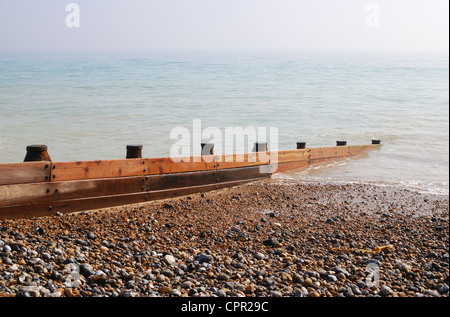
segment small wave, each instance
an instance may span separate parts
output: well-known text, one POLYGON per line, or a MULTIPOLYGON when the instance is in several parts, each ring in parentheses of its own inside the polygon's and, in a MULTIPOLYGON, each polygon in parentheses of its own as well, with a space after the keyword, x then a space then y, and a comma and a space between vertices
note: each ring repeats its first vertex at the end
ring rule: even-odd
POLYGON ((421 193, 440 195, 449 195, 449 183, 447 182, 438 183, 438 182, 411 181, 410 181, 401 181, 403 182, 398 182, 398 187, 409 189, 421 193))
POLYGON ((301 177, 290 176, 285 174, 275 174, 273 178, 280 181, 287 180, 295 180, 303 182, 324 183, 341 185, 350 184, 361 184, 385 187, 392 187, 425 194, 429 194, 447 196, 449 195, 449 182, 437 182, 415 181, 380 180, 349 179, 340 179, 332 177, 327 177, 309 176, 305 175, 301 177))

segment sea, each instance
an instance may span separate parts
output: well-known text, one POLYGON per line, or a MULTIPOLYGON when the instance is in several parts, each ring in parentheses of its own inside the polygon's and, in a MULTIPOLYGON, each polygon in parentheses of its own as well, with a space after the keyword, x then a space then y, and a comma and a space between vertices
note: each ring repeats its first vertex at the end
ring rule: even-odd
MULTIPOLYGON (((287 150, 296 148, 296 142, 306 142, 308 147, 335 146, 337 140, 346 140, 348 145, 371 144, 372 139, 381 139, 381 147, 362 156, 313 165, 307 168, 276 175, 275 179, 293 179, 308 182, 364 183, 398 187, 420 192, 449 195, 449 52, 282 51, 58 51, 0 52, 0 163, 23 162, 28 145, 45 144, 53 161, 125 159, 127 144, 143 144, 143 157, 168 157, 177 141, 176 131, 187 131, 194 147, 196 129, 201 122, 201 132, 212 128, 225 134, 226 128, 265 129, 270 149, 287 150), (268 138, 269 131, 276 131, 276 138, 268 138)), ((216 146, 215 153, 227 153, 223 146, 216 146)))

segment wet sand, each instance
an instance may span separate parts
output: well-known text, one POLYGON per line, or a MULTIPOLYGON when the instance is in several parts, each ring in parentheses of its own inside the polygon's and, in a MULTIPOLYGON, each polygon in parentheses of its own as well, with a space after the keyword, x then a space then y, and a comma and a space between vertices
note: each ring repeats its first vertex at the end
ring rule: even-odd
POLYGON ((346 185, 267 180, 232 188, 168 200, 101 210, 23 220, 0 221, 0 296, 61 297, 134 296, 211 297, 350 297, 357 296, 424 297, 448 297, 449 273, 449 197, 420 193, 396 188, 357 184, 346 185))

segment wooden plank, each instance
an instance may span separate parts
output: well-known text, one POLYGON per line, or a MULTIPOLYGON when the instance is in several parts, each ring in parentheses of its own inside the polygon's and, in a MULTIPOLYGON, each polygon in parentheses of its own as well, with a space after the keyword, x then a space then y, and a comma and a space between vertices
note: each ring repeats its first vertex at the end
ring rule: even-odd
POLYGON ((377 149, 382 145, 352 145, 350 146, 324 147, 320 148, 314 148, 310 149, 310 155, 309 159, 312 160, 319 159, 344 157, 353 156, 359 155, 370 150, 377 149))
POLYGON ((177 162, 169 158, 137 159, 118 160, 96 161, 69 162, 53 163, 52 174, 52 181, 63 181, 89 179, 96 179, 152 175, 212 170, 216 169, 216 163, 214 160, 210 161, 206 161, 202 158, 190 158, 178 158, 182 161, 177 162))
POLYGON ((269 164, 269 154, 264 152, 256 154, 251 153, 240 155, 205 156, 199 157, 175 158, 160 158, 138 159, 114 160, 92 161, 64 162, 52 162, 51 181, 64 181, 88 179, 94 179, 124 177, 152 175, 213 170, 269 164))
POLYGON ((142 177, 131 177, 127 178, 120 178, 93 180, 69 181, 9 185, 0 186, 0 206, 7 206, 20 205, 24 206, 32 204, 56 201, 63 199, 71 199, 83 197, 88 197, 106 195, 109 193, 113 194, 139 192, 143 186, 142 177))
POLYGON ((360 154, 369 150, 379 147, 379 145, 358 145, 354 146, 326 147, 317 148, 313 148, 297 150, 287 150, 275 152, 271 152, 271 164, 278 163, 298 162, 307 161, 313 161, 319 159, 333 159, 339 157, 346 157, 360 154))
POLYGON ((287 150, 275 152, 271 152, 271 163, 279 163, 298 162, 307 161, 309 155, 310 149, 303 149, 299 150, 287 150))
POLYGON ((0 186, 0 206, 28 205, 40 203, 88 197, 103 196, 143 192, 182 187, 195 186, 262 177, 271 176, 258 168, 260 167, 245 167, 241 168, 219 170, 155 175, 115 178, 53 182, 28 184, 24 184, 6 185, 0 186))
POLYGON ((352 155, 354 156, 359 155, 368 151, 376 149, 381 147, 381 144, 375 144, 371 145, 360 145, 350 146, 349 150, 351 154, 352 155))
POLYGON ((222 188, 235 186, 263 179, 264 177, 255 178, 211 184, 153 191, 142 193, 136 193, 106 196, 83 198, 67 200, 52 202, 52 204, 47 203, 43 203, 25 206, 16 206, 0 207, 0 219, 14 219, 47 216, 54 215, 58 212, 65 213, 86 210, 90 210, 125 205, 175 197, 197 193, 210 191, 222 188))
POLYGON ((49 162, 37 162, 10 164, 0 164, 0 217, 21 217, 20 215, 34 216, 51 214, 58 210, 64 212, 111 206, 149 200, 198 190, 205 191, 216 186, 221 187, 264 177, 276 172, 281 172, 319 162, 323 162, 360 154, 379 147, 381 145, 363 145, 361 146, 349 146, 257 153, 238 155, 206 156, 181 159, 180 163, 168 158, 115 160, 53 163, 49 162), (269 157, 271 165, 266 164, 269 157))
POLYGON ((139 176, 187 172, 263 165, 267 164, 267 160, 270 156, 271 163, 297 162, 306 160, 313 161, 317 159, 343 157, 351 155, 356 155, 380 145, 367 145, 363 146, 349 146, 283 151, 258 153, 259 157, 255 157, 255 152, 241 155, 231 155, 196 157, 186 158, 179 162, 175 162, 170 158, 142 159, 66 162, 51 163, 51 175, 48 170, 49 162, 38 162, 7 164, 0 164, 0 185, 5 184, 44 182, 49 178, 53 181, 62 181, 139 176))
POLYGON ((24 163, 12 163, 0 164, 0 185, 7 184, 14 184, 29 183, 42 182, 49 181, 50 173, 50 166, 51 162, 28 162, 24 163))
POLYGON ((207 156, 205 157, 198 157, 176 158, 164 158, 148 159, 150 170, 149 174, 164 174, 177 173, 188 172, 203 171, 214 170, 216 167, 216 163, 213 156, 207 156))
POLYGON ((254 153, 236 154, 229 154, 217 156, 215 160, 217 162, 216 169, 224 169, 233 168, 254 166, 258 166, 270 164, 270 152, 252 152, 254 153))
POLYGON ((310 149, 309 158, 310 160, 319 159, 329 158, 332 159, 338 157, 343 157, 350 156, 351 154, 349 148, 349 146, 341 146, 339 147, 330 147, 314 148, 310 149))
POLYGON ((175 162, 170 158, 137 159, 115 160, 69 162, 53 163, 52 168, 52 181, 64 181, 90 179, 125 177, 175 173, 209 170, 215 169, 216 165, 215 161, 207 162, 200 157, 199 159, 189 158, 180 158, 181 162, 175 162))
POLYGON ((208 184, 220 183, 265 177, 270 177, 270 173, 267 173, 267 170, 261 170, 260 167, 244 167, 240 168, 235 168, 219 170, 194 172, 154 175, 149 176, 148 185, 147 190, 151 191, 156 190, 203 185, 208 184))
POLYGON ((88 161, 64 162, 52 162, 51 181, 64 181, 88 179, 110 178, 121 177, 126 177, 146 175, 150 174, 150 166, 148 160, 140 159, 126 159, 122 160, 110 160, 88 161))
POLYGON ((299 150, 278 151, 278 161, 276 155, 272 155, 272 173, 276 173, 285 172, 294 169, 302 168, 312 164, 323 162, 338 160, 347 157, 355 156, 380 147, 382 145, 356 145, 352 146, 330 147, 315 148, 299 150), (276 163, 277 160, 278 166, 276 163))

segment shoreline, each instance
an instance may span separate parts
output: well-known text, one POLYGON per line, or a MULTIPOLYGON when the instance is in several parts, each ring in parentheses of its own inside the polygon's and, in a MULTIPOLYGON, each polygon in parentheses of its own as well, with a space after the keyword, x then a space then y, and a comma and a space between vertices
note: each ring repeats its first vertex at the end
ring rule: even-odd
POLYGON ((449 229, 448 195, 425 194, 397 188, 355 183, 347 184, 271 179, 236 187, 160 201, 50 217, 0 221, 0 296, 61 297, 134 296, 165 297, 365 297, 371 296, 418 297, 448 297, 449 273, 448 237, 449 229))
POLYGON ((272 180, 291 182, 291 181, 308 184, 308 183, 315 184, 353 185, 365 185, 378 187, 382 187, 399 190, 405 190, 427 195, 446 196, 450 196, 448 182, 437 183, 423 181, 417 182, 409 182, 393 181, 367 180, 338 177, 334 175, 328 176, 327 172, 316 177, 312 177, 308 176, 306 177, 295 174, 290 175, 289 172, 283 174, 275 174, 272 176, 272 180), (425 184, 429 185, 432 184, 435 188, 429 186, 425 186, 425 184))

